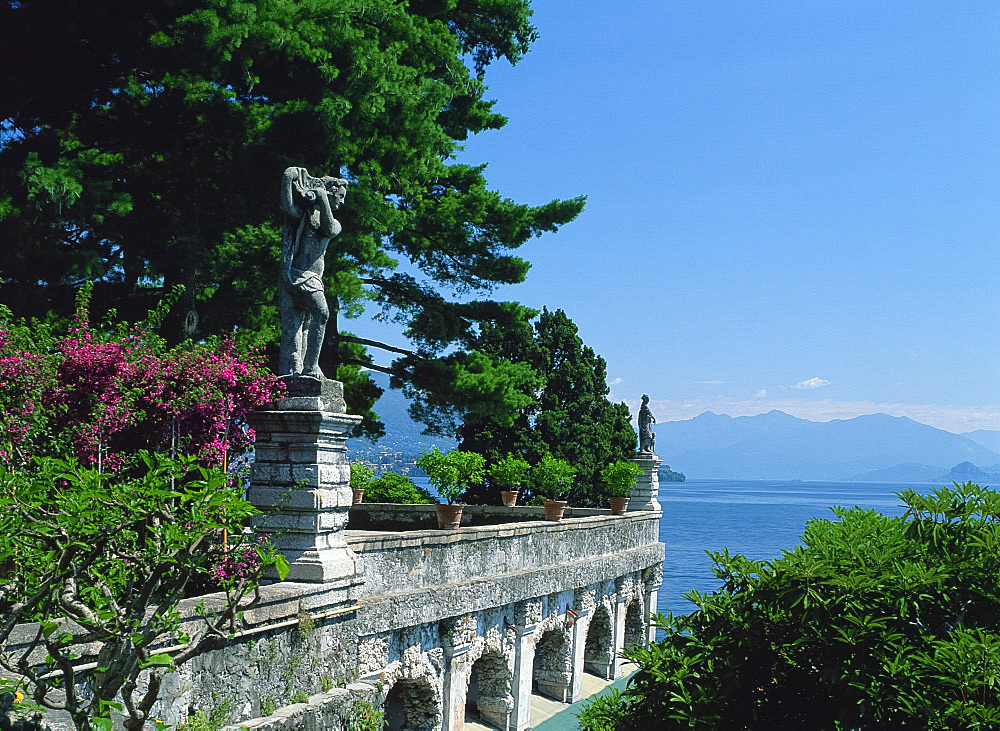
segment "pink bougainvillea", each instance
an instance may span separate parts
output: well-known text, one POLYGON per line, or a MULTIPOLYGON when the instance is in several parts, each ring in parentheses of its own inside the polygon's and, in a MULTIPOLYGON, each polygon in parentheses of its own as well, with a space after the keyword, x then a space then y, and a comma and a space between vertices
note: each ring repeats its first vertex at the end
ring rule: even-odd
POLYGON ((249 412, 275 400, 282 385, 265 367, 260 351, 241 352, 229 337, 168 348, 157 335, 138 327, 111 333, 92 327, 82 305, 71 327, 64 334, 11 318, 9 311, 0 311, 0 405, 4 421, 0 442, 0 462, 18 465, 38 454, 71 453, 87 465, 99 463, 110 472, 119 469, 137 450, 170 451, 195 455, 205 464, 217 466, 248 448, 254 436, 243 420, 249 412))

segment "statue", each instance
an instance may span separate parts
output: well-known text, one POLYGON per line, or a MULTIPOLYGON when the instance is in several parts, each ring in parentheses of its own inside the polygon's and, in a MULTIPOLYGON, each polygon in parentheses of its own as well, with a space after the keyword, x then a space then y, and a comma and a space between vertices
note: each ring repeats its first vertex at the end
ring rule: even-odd
POLYGON ((348 181, 334 177, 312 178, 304 167, 288 167, 283 174, 281 187, 280 208, 285 215, 282 237, 281 272, 279 278, 279 305, 282 330, 278 375, 306 376, 325 381, 325 377, 319 366, 319 357, 329 313, 323 281, 324 259, 329 240, 341 232, 341 224, 332 215, 344 201, 348 181))
POLYGON ((639 446, 639 453, 654 453, 654 448, 655 436, 652 426, 656 420, 648 406, 649 396, 644 394, 638 416, 639 446))

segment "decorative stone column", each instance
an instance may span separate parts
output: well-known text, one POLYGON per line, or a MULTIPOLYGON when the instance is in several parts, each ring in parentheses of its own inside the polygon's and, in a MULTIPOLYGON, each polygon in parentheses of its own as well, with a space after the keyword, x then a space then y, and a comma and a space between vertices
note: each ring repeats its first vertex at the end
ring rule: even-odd
POLYGON ((610 680, 618 679, 622 674, 622 660, 621 653, 624 648, 627 607, 626 603, 619 592, 615 602, 615 610, 612 619, 612 632, 613 636, 612 647, 612 657, 610 669, 610 680))
POLYGON ((263 513, 252 520, 256 531, 273 534, 275 547, 291 563, 287 581, 324 583, 336 593, 331 597, 333 603, 353 601, 363 580, 363 563, 346 544, 344 532, 352 499, 345 443, 348 433, 362 418, 345 413, 341 384, 335 381, 320 382, 316 379, 289 378, 286 398, 279 400, 275 410, 253 412, 247 419, 256 432, 255 457, 247 499, 263 513))
POLYGON ((516 605, 514 625, 515 637, 515 656, 511 688, 514 704, 509 723, 508 731, 526 731, 530 728, 532 684, 535 649, 535 633, 541 617, 541 606, 538 602, 530 601, 516 605))
POLYGON ((631 489, 628 511, 651 510, 661 511, 661 507, 658 501, 658 491, 659 487, 658 468, 662 462, 654 452, 639 452, 631 461, 635 463, 641 468, 642 472, 637 479, 637 484, 631 489))
POLYGON ((443 731, 462 731, 464 724, 466 705, 466 691, 469 679, 470 667, 468 663, 468 644, 450 648, 446 643, 445 648, 445 656, 446 660, 443 693, 443 731))
POLYGON ((572 651, 572 676, 570 686, 570 703, 575 703, 583 699, 582 684, 585 660, 585 648, 589 626, 592 615, 589 609, 581 608, 571 627, 572 651))
POLYGON ((658 589, 662 582, 662 564, 644 570, 643 576, 645 592, 644 605, 644 619, 647 625, 645 641, 647 647, 655 642, 657 629, 652 623, 652 619, 657 613, 658 589))

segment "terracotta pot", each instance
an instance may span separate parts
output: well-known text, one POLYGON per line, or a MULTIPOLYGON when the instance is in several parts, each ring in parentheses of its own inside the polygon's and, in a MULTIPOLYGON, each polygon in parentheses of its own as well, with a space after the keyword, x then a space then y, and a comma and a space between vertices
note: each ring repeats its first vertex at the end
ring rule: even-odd
POLYGON ((547 499, 544 501, 545 515, 545 519, 551 521, 557 521, 561 520, 567 504, 567 501, 563 500, 551 500, 547 499))
POLYGON ((358 504, 362 503, 364 491, 364 489, 360 489, 352 488, 353 497, 352 500, 352 504, 358 504))
POLYGON ((613 515, 620 515, 626 512, 629 501, 629 497, 609 497, 611 513, 613 515))
POLYGON ((438 525, 439 529, 448 530, 453 530, 460 527, 463 508, 463 505, 451 504, 436 504, 438 525))
POLYGON ((507 507, 514 507, 516 504, 518 494, 518 490, 514 490, 510 491, 506 490, 502 490, 501 493, 502 497, 503 505, 507 507))

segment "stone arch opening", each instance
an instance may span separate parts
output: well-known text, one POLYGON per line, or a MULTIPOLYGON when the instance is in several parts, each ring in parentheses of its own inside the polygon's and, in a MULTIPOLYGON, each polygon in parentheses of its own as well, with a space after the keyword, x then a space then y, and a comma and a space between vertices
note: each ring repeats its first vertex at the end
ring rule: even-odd
POLYGON ((643 616, 643 610, 640 602, 636 600, 629 603, 626 609, 624 633, 624 649, 629 649, 635 646, 645 646, 646 628, 643 616))
POLYGON ((511 673, 506 659, 497 652, 487 652, 477 659, 470 669, 465 708, 466 716, 482 721, 505 731, 508 727, 510 714, 514 705, 514 700, 511 694, 511 673))
POLYGON ((441 726, 440 698, 434 688, 426 679, 420 678, 414 679, 400 678, 390 688, 384 703, 385 717, 385 729, 392 731, 431 731, 441 726))
POLYGON ((536 643, 533 665, 533 686, 542 694, 562 702, 569 702, 571 691, 572 669, 571 644, 565 628, 559 627, 544 632, 536 643))
POLYGON ((604 605, 599 605, 595 610, 588 626, 584 652, 584 669, 604 679, 611 679, 613 671, 614 649, 614 636, 610 615, 604 605))

